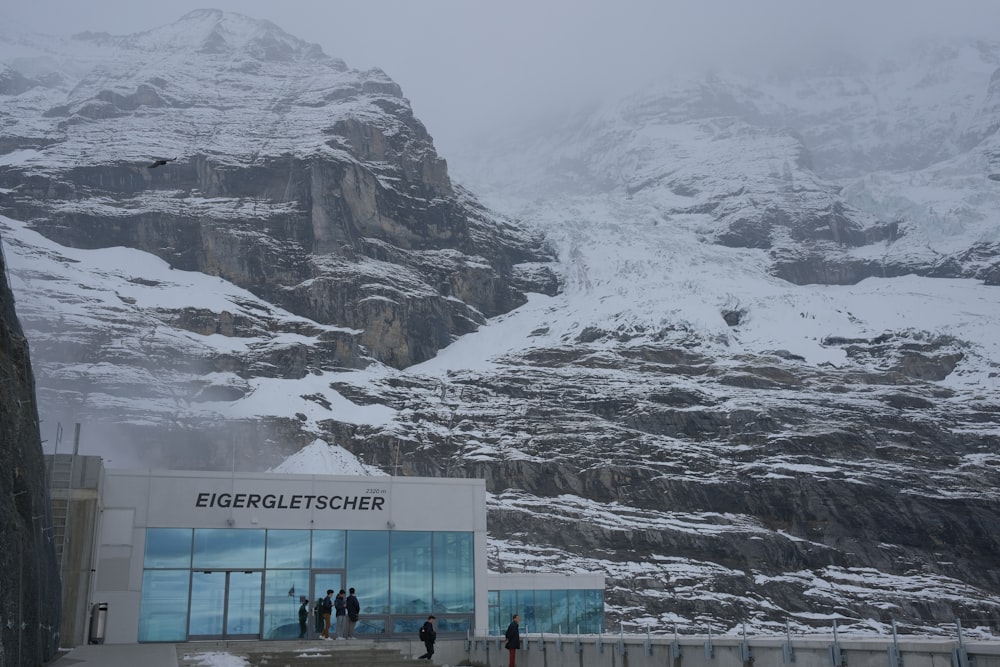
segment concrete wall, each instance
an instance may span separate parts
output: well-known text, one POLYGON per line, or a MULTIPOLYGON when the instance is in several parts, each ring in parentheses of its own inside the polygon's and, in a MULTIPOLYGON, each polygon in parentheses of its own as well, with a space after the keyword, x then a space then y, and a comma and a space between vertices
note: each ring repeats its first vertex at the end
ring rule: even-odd
POLYGON ((103 468, 99 457, 82 457, 76 457, 71 488, 49 488, 53 498, 63 498, 69 501, 68 512, 66 550, 63 558, 62 573, 62 602, 61 647, 68 648, 88 643, 90 612, 90 592, 93 585, 94 557, 96 547, 95 530, 100 512, 100 486, 103 468))
MULTIPOLYGON (((529 635, 526 648, 517 652, 517 667, 775 667, 787 665, 801 667, 953 667, 953 654, 959 646, 958 639, 900 637, 898 641, 900 661, 892 661, 889 651, 893 644, 891 637, 838 639, 840 663, 833 662, 833 637, 792 638, 788 648, 786 638, 749 638, 745 643, 738 637, 712 638, 710 650, 707 637, 681 637, 673 647, 673 638, 632 636, 621 638, 611 635, 582 637, 578 645, 575 637, 563 638, 561 643, 556 637, 529 635)), ((435 658, 437 664, 464 664, 482 667, 508 667, 508 654, 502 638, 491 637, 471 641, 444 640, 437 643, 435 658)), ((963 645, 970 660, 967 667, 1000 667, 1000 638, 989 641, 966 641, 963 645)))
POLYGON ((499 573, 489 572, 487 580, 489 590, 547 590, 588 589, 605 590, 605 574, 601 572, 576 573, 571 575, 560 573, 532 572, 528 573, 499 573))

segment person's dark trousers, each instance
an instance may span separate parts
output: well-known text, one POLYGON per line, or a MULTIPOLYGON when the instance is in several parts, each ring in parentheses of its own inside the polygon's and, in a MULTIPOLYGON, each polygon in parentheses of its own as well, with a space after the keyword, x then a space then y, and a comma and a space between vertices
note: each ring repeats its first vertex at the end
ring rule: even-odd
POLYGON ((433 656, 434 650, 434 641, 424 641, 425 645, 426 651, 424 655, 420 656, 419 660, 420 659, 429 659, 433 656))
POLYGON ((299 638, 305 638, 307 631, 307 625, 306 620, 299 620, 300 629, 300 633, 299 638))
POLYGON ((509 648, 509 667, 516 667, 516 648, 509 648))

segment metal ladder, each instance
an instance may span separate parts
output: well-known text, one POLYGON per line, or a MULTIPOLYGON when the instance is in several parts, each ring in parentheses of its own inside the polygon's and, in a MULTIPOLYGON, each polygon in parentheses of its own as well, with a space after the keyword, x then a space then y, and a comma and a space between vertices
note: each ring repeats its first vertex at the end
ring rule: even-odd
POLYGON ((57 433, 54 453, 50 460, 49 473, 49 484, 52 514, 52 533, 56 558, 61 570, 64 564, 65 554, 68 549, 69 537, 70 505, 76 458, 79 441, 80 424, 76 424, 74 446, 74 452, 70 454, 58 454, 58 449, 62 434, 62 425, 57 425, 57 433))

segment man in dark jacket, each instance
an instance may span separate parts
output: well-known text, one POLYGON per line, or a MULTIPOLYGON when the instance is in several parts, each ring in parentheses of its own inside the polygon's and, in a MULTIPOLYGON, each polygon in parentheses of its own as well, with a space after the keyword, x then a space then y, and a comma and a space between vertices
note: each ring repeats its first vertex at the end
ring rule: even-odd
POLYGON ((346 637, 349 639, 355 639, 354 630, 359 618, 360 608, 360 603, 355 593, 355 589, 352 586, 349 590, 349 594, 346 600, 346 608, 348 619, 346 637))
POLYGON ((505 634, 506 640, 506 647, 509 651, 509 667, 516 667, 516 650, 521 649, 521 642, 519 632, 519 616, 514 614, 505 634))
POLYGON ((321 605, 321 611, 323 618, 324 625, 321 635, 322 639, 330 639, 329 635, 331 622, 331 616, 333 609, 333 604, 332 600, 333 594, 333 590, 329 589, 325 598, 323 598, 321 605))
POLYGON ((436 631, 434 625, 435 615, 430 615, 427 620, 420 629, 419 634, 419 638, 424 643, 426 650, 425 654, 418 657, 418 659, 431 659, 434 652, 434 645, 436 638, 436 631))

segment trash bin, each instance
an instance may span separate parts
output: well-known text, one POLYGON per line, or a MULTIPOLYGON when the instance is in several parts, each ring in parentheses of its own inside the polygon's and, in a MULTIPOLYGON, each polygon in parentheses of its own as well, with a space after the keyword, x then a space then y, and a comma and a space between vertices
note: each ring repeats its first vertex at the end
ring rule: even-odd
POLYGON ((89 644, 103 644, 105 639, 105 634, 107 618, 108 603, 102 602, 93 604, 89 634, 89 644))

